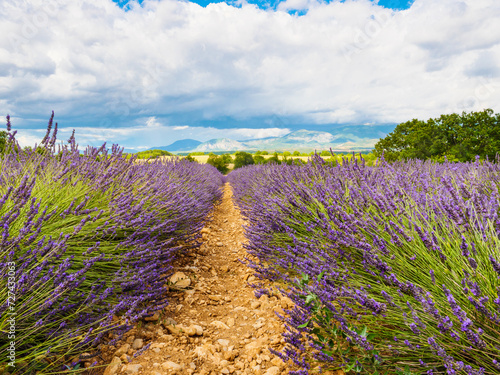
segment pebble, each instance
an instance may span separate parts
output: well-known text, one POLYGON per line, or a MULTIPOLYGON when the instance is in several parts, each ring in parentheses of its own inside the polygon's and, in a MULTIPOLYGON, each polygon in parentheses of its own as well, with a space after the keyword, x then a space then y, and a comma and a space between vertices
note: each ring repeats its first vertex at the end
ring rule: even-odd
POLYGON ((170 278, 170 282, 179 288, 186 288, 190 286, 191 285, 191 281, 189 277, 183 273, 181 272, 177 272, 175 273, 170 278))
POLYGON ((203 328, 199 325, 192 325, 191 327, 195 329, 196 331, 196 335, 200 336, 203 335, 203 328))
POLYGON ((126 368, 124 369, 125 373, 130 374, 135 374, 139 373, 139 371, 144 367, 140 364, 130 364, 124 367, 126 368))
POLYGON ((224 352, 224 359, 228 361, 233 361, 238 354, 238 352, 234 350, 228 350, 224 352))
POLYGON ((251 304, 251 308, 254 309, 256 309, 260 307, 261 303, 260 301, 253 301, 251 304))
POLYGON ((267 369, 267 371, 263 374, 266 375, 278 375, 280 372, 280 368, 276 366, 274 366, 267 369))
POLYGON ((167 361, 162 364, 162 368, 166 370, 181 370, 182 368, 182 366, 174 362, 170 361, 167 361))
POLYGON ((165 328, 171 333, 177 335, 181 333, 183 328, 182 326, 178 325, 167 325, 165 328))
POLYGON ((122 363, 119 357, 115 356, 111 362, 107 367, 105 370, 103 375, 116 375, 118 372, 122 365, 122 363))
POLYGON ((151 317, 147 317, 146 316, 145 321, 158 321, 160 317, 160 314, 157 312, 155 312, 151 317))
POLYGON ((265 324, 265 320, 263 318, 259 318, 255 324, 253 326, 254 329, 256 330, 264 326, 265 324))
POLYGON ((143 345, 143 340, 138 338, 139 339, 135 339, 132 345, 132 347, 134 350, 138 350, 142 348, 144 344, 143 345))
POLYGON ((116 357, 121 357, 122 355, 127 353, 130 348, 130 344, 127 343, 123 345, 114 353, 115 358, 116 357))
POLYGON ((224 323, 220 321, 214 321, 209 324, 212 325, 216 327, 216 328, 223 329, 229 329, 229 327, 224 323))
POLYGON ((173 319, 169 317, 167 318, 166 319, 165 324, 168 325, 175 325, 173 326, 177 325, 177 322, 173 319))

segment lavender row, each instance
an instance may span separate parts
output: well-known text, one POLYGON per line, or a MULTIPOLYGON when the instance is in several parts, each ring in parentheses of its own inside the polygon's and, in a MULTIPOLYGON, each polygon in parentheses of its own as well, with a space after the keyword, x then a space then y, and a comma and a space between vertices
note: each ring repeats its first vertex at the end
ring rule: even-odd
POLYGON ((66 145, 56 145, 57 123, 53 129, 51 119, 47 135, 33 150, 23 150, 17 143, 8 123, 9 137, 8 153, 0 156, 0 293, 0 327, 11 335, 0 335, 0 361, 1 365, 16 364, 7 368, 11 373, 24 374, 76 369, 84 359, 80 354, 85 351, 97 356, 99 346, 112 330, 116 339, 138 320, 167 305, 166 280, 171 273, 171 265, 177 253, 198 246, 199 232, 209 218, 214 203, 221 199, 223 176, 212 166, 177 160, 139 163, 123 154, 116 144, 108 151, 104 145, 100 148, 88 148, 80 152, 73 135, 66 145))
MULTIPOLYGON (((305 166, 267 165, 244 167, 227 176, 233 187, 235 198, 247 220, 248 251, 259 260, 250 263, 259 277, 271 280, 294 300, 296 306, 284 319, 288 327, 286 350, 280 354, 284 360, 292 360, 303 369, 295 374, 315 373, 319 368, 364 373, 435 374, 498 374, 500 370, 500 243, 499 196, 500 168, 498 163, 485 162, 433 164, 429 162, 413 161, 369 167, 360 162, 347 160, 339 167, 324 163, 320 158, 314 158, 305 166)), ((260 289, 258 293, 273 292, 260 289)))

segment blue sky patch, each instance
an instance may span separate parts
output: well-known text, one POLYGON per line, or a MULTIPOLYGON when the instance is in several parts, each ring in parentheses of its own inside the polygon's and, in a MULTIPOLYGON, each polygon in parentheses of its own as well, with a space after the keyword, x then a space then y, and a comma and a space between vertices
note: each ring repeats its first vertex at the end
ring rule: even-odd
MULTIPOLYGON (((397 10, 402 10, 410 8, 414 0, 379 0, 378 4, 386 8, 397 10)), ((276 9, 281 0, 249 0, 248 3, 255 4, 262 9, 276 9)), ((225 1, 220 0, 216 1, 206 0, 196 0, 191 1, 205 7, 211 3, 218 3, 225 1)), ((112 0, 116 3, 122 8, 127 9, 129 0, 112 0)), ((234 2, 230 0, 225 0, 226 3, 230 4, 234 4, 234 2)), ((305 14, 307 12, 298 12, 298 13, 294 11, 296 14, 301 15, 305 14)), ((138 0, 139 4, 143 2, 143 0, 138 0)), ((328 0, 326 0, 326 2, 331 2, 328 0)))

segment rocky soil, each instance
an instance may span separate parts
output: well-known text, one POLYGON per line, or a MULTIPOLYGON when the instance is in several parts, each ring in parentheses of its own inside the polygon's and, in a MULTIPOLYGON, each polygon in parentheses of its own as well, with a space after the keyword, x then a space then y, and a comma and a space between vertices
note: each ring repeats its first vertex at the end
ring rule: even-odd
POLYGON ((122 341, 115 346, 106 348, 102 357, 108 365, 104 371, 104 375, 129 374, 159 375, 168 374, 211 375, 227 374, 250 375, 276 375, 287 374, 292 368, 290 363, 286 364, 270 352, 269 347, 280 351, 285 343, 282 337, 283 327, 274 312, 283 313, 283 309, 291 306, 291 301, 287 297, 265 295, 257 299, 249 285, 254 279, 253 272, 240 262, 247 256, 242 246, 245 239, 243 231, 243 221, 237 208, 233 205, 231 189, 226 184, 223 202, 215 208, 213 221, 203 230, 203 244, 197 253, 184 255, 176 267, 176 272, 172 277, 171 305, 161 312, 154 315, 127 333, 122 341))

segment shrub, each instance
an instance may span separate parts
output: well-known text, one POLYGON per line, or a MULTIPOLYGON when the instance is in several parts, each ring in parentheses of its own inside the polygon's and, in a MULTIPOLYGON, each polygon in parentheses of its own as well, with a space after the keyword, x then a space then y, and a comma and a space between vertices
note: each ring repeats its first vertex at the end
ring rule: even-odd
POLYGON ((219 155, 215 155, 214 153, 210 153, 207 162, 207 164, 214 166, 220 173, 226 174, 229 170, 228 165, 232 162, 232 158, 229 154, 219 155))
POLYGON ((263 156, 259 155, 255 155, 254 157, 253 155, 254 164, 264 164, 266 160, 263 156))
POLYGON ((281 160, 280 160, 277 152, 275 152, 273 156, 269 158, 268 157, 265 161, 266 164, 281 164, 281 160))
POLYGON ((236 152, 235 154, 234 165, 234 169, 240 168, 247 165, 251 165, 254 164, 254 160, 251 154, 244 152, 236 152))

